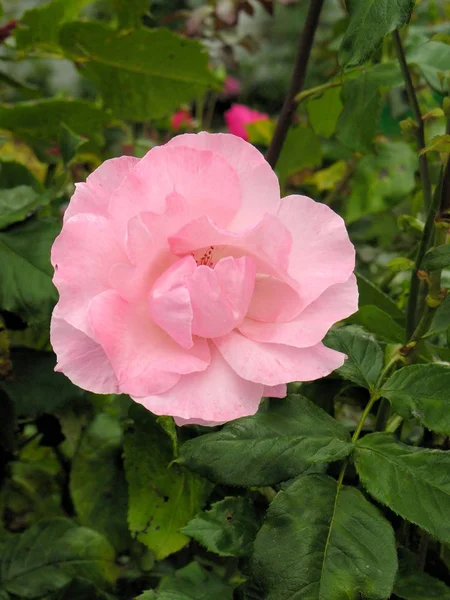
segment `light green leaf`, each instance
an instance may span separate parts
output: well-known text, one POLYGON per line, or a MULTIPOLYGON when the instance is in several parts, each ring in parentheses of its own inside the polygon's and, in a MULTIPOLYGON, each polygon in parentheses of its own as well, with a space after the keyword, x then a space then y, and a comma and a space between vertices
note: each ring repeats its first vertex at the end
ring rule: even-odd
POLYGON ((296 126, 290 128, 277 163, 276 170, 279 176, 281 184, 285 183, 289 176, 307 167, 311 167, 320 165, 322 160, 322 152, 319 139, 312 129, 302 126, 296 126))
POLYGON ((396 142, 384 142, 377 145, 377 153, 366 156, 359 161, 352 179, 351 194, 346 205, 346 222, 351 222, 365 216, 369 213, 374 213, 383 211, 400 199, 402 199, 413 191, 415 187, 415 173, 418 165, 417 156, 406 143, 400 141, 396 142))
POLYGON ((226 425, 221 431, 204 435, 188 441, 181 447, 180 456, 181 463, 214 481, 231 485, 250 486, 269 485, 292 478, 308 469, 312 464, 329 462, 342 459, 350 453, 352 448, 347 431, 335 420, 322 410, 302 396, 292 395, 283 400, 266 401, 255 416, 242 418, 226 425))
POLYGON ((427 334, 427 337, 441 333, 446 332, 450 325, 450 295, 447 295, 435 311, 431 325, 427 334))
POLYGON ((446 268, 450 266, 450 245, 442 245, 433 248, 428 251, 425 255, 421 264, 421 268, 427 271, 431 271, 438 270, 446 268))
POLYGON ((47 352, 42 352, 19 348, 11 349, 11 359, 13 363, 13 377, 0 382, 0 388, 4 390, 13 401, 16 413, 22 416, 34 417, 44 413, 50 413, 70 400, 80 397, 82 391, 74 385, 62 374, 54 371, 56 360, 54 354, 47 352))
POLYGON ((340 98, 341 90, 338 86, 325 91, 318 97, 314 97, 308 100, 306 105, 309 123, 314 131, 320 136, 328 138, 332 136, 336 128, 339 116, 342 112, 343 106, 340 98))
POLYGON ((384 359, 383 352, 376 339, 361 328, 356 326, 343 327, 336 328, 329 332, 326 338, 326 345, 335 350, 342 352, 348 356, 344 364, 337 371, 342 377, 369 389, 373 390, 383 367, 384 359))
POLYGON ((416 64, 422 72, 426 80, 434 89, 443 94, 448 93, 450 82, 450 45, 439 41, 428 41, 421 45, 414 44, 408 52, 407 57, 408 64, 416 64))
POLYGON ((392 317, 395 321, 404 322, 405 318, 404 314, 392 300, 392 299, 383 292, 373 283, 360 274, 356 274, 359 293, 359 306, 375 306, 392 317))
POLYGON ((339 486, 334 479, 323 475, 308 475, 299 478, 284 491, 278 493, 268 509, 266 521, 255 540, 254 572, 265 588, 264 600, 283 600, 289 598, 293 600, 326 600, 362 597, 374 600, 386 600, 391 593, 397 568, 397 562, 394 533, 390 525, 373 505, 356 488, 339 486))
POLYGON ((139 29, 124 35, 109 28, 103 24, 91 22, 73 22, 64 26, 61 31, 60 41, 67 56, 81 65, 82 73, 97 85, 102 95, 104 102, 118 117, 138 121, 160 118, 169 114, 183 103, 188 102, 202 94, 214 84, 214 79, 207 65, 208 56, 199 42, 182 37, 165 29, 139 29))
POLYGON ((49 318, 57 297, 56 291, 52 283, 53 271, 50 262, 50 249, 56 236, 60 230, 60 224, 52 221, 40 221, 30 220, 23 225, 0 233, 0 271, 2 275, 0 279, 0 307, 5 310, 18 313, 29 323, 35 323, 49 318))
POLYGON ((156 560, 160 560, 182 548, 190 539, 179 532, 197 513, 202 507, 211 490, 210 484, 178 464, 170 464, 174 458, 173 449, 173 442, 150 412, 137 404, 132 406, 130 414, 134 421, 134 427, 126 433, 124 446, 125 468, 129 492, 129 503, 128 520, 131 533, 141 542, 154 552, 156 560))
POLYGON ((450 469, 450 453, 445 451, 424 449, 410 446, 397 442, 392 435, 381 433, 368 434, 358 442, 354 454, 355 464, 362 483, 369 493, 376 499, 407 520, 418 525, 438 539, 446 542, 450 542, 450 522, 447 517, 450 510, 450 480, 448 476, 450 469))
POLYGON ((99 414, 84 432, 73 460, 70 477, 70 490, 79 521, 84 525, 88 526, 104 534, 118 551, 122 550, 127 547, 129 540, 127 517, 128 500, 127 493, 127 486, 121 462, 123 432, 120 423, 117 419, 107 414, 99 414))
POLYGON ((410 270, 414 268, 414 261, 406 257, 400 257, 400 256, 392 259, 387 263, 386 267, 390 269, 390 270, 394 272, 398 272, 410 270))
POLYGON ((94 144, 99 146, 103 144, 102 129, 112 120, 108 113, 90 102, 82 100, 45 99, 37 101, 19 102, 13 105, 0 105, 0 129, 6 129, 29 143, 54 144, 59 138, 61 134, 61 124, 64 123, 66 127, 70 128, 75 134, 86 137, 94 144))
POLYGON ((198 563, 192 562, 185 567, 175 572, 174 574, 162 579, 158 592, 151 590, 145 592, 135 600, 210 600, 214 598, 218 600, 232 600, 232 587, 228 585, 212 572, 209 572, 202 568, 198 563))
POLYGON ((450 366, 435 364, 424 364, 407 366, 393 373, 383 386, 380 393, 390 400, 395 411, 406 419, 415 418, 428 428, 438 433, 450 435, 450 403, 449 399, 450 379, 450 366))
POLYGON ((0 189, 0 229, 4 228, 14 223, 25 220, 28 217, 35 211, 49 202, 50 198, 48 195, 40 195, 31 187, 25 185, 21 185, 10 189, 0 189))
POLYGON ((339 63, 344 67, 361 65, 369 59, 379 47, 386 35, 402 26, 409 21, 415 0, 360 0, 352 4, 350 12, 350 20, 339 50, 339 63))
POLYGON ((404 340, 404 329, 388 314, 376 306, 370 305, 359 307, 359 311, 346 320, 349 323, 355 323, 361 325, 379 338, 392 343, 402 343, 404 340))
POLYGON ((15 33, 16 40, 18 49, 26 51, 39 49, 44 51, 57 53, 61 51, 58 45, 59 30, 63 24, 76 18, 83 7, 94 1, 92 0, 52 0, 44 4, 31 9, 25 12, 20 19, 20 24, 15 33))
POLYGON ((446 134, 444 135, 440 135, 434 136, 429 144, 419 152, 419 155, 425 154, 427 152, 433 151, 441 153, 450 153, 450 134, 446 134))
POLYGON ((412 553, 404 549, 400 549, 399 558, 399 570, 394 588, 394 595, 404 600, 450 600, 450 588, 446 586, 443 582, 438 580, 417 568, 417 557, 412 553))
POLYGON ((182 533, 192 537, 200 543, 209 551, 224 556, 250 556, 254 539, 258 530, 258 519, 253 504, 250 499, 241 497, 227 497, 212 505, 210 510, 202 512, 189 522, 187 526, 182 529, 182 533))
POLYGON ((105 538, 95 531, 77 525, 68 519, 62 518, 42 520, 24 532, 10 537, 3 549, 0 563, 1 583, 2 589, 12 594, 28 599, 40 598, 65 586, 76 576, 82 577, 101 587, 114 582, 119 572, 114 563, 114 551, 105 538))

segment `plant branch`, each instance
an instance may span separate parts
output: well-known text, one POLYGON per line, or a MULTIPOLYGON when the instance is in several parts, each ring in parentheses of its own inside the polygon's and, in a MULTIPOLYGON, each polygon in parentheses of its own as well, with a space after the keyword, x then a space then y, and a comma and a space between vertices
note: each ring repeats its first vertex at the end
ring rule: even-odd
POLYGON ((299 44, 290 86, 283 104, 277 123, 274 135, 266 154, 266 159, 270 165, 274 168, 278 160, 294 114, 296 97, 303 87, 309 58, 313 42, 324 0, 310 0, 308 12, 303 30, 299 40, 299 44))
MULTIPOLYGON (((408 100, 416 122, 416 136, 418 151, 420 152, 426 146, 425 139, 424 124, 419 104, 406 59, 400 35, 397 29, 393 33, 393 40, 398 59, 405 83, 408 100)), ((419 156, 419 168, 424 198, 425 208, 428 212, 430 208, 432 200, 432 195, 427 156, 425 153, 419 156)))

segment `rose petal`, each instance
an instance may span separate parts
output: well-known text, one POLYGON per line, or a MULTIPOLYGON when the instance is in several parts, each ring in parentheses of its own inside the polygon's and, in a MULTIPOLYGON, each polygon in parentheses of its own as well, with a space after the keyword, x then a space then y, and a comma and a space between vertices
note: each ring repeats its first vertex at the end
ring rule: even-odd
POLYGON ((259 343, 245 337, 235 330, 223 337, 215 339, 214 342, 222 355, 239 376, 250 381, 263 384, 269 386, 273 386, 294 381, 311 381, 326 376, 344 363, 345 355, 330 349, 321 344, 307 348, 297 348, 285 345, 277 344, 259 343))
POLYGON ((174 416, 179 424, 189 424, 218 425, 237 418, 255 414, 258 409, 264 386, 246 381, 237 375, 228 365, 215 348, 211 346, 211 363, 205 371, 184 376, 179 383, 166 393, 158 395, 153 395, 143 398, 133 398, 139 403, 156 414, 174 416))

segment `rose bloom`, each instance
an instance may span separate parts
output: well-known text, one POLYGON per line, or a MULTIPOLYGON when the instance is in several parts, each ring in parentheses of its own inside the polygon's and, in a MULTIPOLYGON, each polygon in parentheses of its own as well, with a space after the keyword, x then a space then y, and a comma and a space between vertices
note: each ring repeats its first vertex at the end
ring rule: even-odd
POLYGON ((245 126, 257 121, 270 119, 268 114, 259 112, 241 104, 233 104, 229 110, 224 112, 225 119, 229 132, 247 141, 248 141, 248 134, 245 126))
POLYGON ((187 128, 192 127, 193 123, 193 119, 191 114, 188 110, 184 109, 178 111, 173 114, 170 121, 173 131, 178 131, 182 128, 187 128))
POLYGON ((234 135, 201 133, 179 135, 166 144, 152 149, 141 159, 126 156, 105 161, 84 183, 79 183, 65 213, 62 231, 53 245, 54 282, 60 295, 52 317, 51 341, 58 360, 56 370, 64 372, 76 385, 96 393, 125 393, 156 414, 173 415, 177 424, 217 425, 256 412, 262 396, 285 397, 287 382, 316 380, 342 365, 345 357, 320 343, 331 325, 357 311, 357 287, 353 273, 355 257, 343 220, 327 206, 302 195, 291 195, 281 200, 277 177, 257 149, 234 135))

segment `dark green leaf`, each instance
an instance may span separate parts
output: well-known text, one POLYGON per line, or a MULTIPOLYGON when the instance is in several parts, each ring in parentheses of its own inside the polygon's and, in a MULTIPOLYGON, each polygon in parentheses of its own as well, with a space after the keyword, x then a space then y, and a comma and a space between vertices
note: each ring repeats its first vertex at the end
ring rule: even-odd
POLYGON ((426 253, 421 264, 421 268, 427 271, 431 271, 438 270, 446 268, 450 266, 450 245, 441 245, 443 246, 438 246, 431 249, 426 253))
POLYGON ((199 542, 208 550, 222 556, 248 556, 251 551, 254 538, 258 530, 258 520, 251 500, 243 497, 228 497, 213 504, 210 510, 200 513, 182 529, 182 533, 192 537, 199 542))
POLYGON ((29 85, 5 72, 0 72, 0 82, 1 82, 19 91, 21 95, 27 99, 39 98, 41 95, 39 88, 29 85))
POLYGON ((150 0, 113 0, 113 6, 118 19, 119 27, 124 29, 137 27, 141 24, 143 16, 149 12, 150 0))
POLYGON ((312 129, 302 126, 298 126, 290 128, 279 159, 277 165, 276 169, 282 184, 286 182, 287 178, 291 175, 307 167, 317 166, 321 164, 322 154, 320 142, 317 136, 312 129))
POLYGON ((153 551, 157 560, 162 559, 183 547, 190 539, 178 531, 189 522, 202 507, 211 490, 211 484, 177 464, 169 465, 174 458, 173 442, 151 413, 139 405, 133 405, 131 414, 135 421, 133 428, 125 434, 125 466, 129 489, 129 504, 128 519, 131 532, 140 541, 153 551))
POLYGON ((22 221, 31 215, 34 211, 48 203, 50 199, 49 196, 40 195, 30 187, 25 185, 21 185, 10 189, 0 189, 0 229, 4 228, 17 222, 22 221))
POLYGON ((114 563, 114 551, 105 538, 95 531, 79 526, 66 518, 42 519, 24 532, 10 537, 3 549, 0 563, 1 581, 0 585, 8 592, 29 599, 38 598, 62 588, 69 583, 74 576, 80 576, 101 587, 113 582, 117 576, 117 569, 114 563))
POLYGON ((327 90, 318 97, 314 97, 308 100, 306 105, 309 123, 314 131, 319 135, 328 138, 332 136, 335 130, 338 119, 343 107, 340 98, 341 90, 337 87, 327 90))
POLYGON ((20 19, 20 26, 16 30, 15 34, 18 50, 34 50, 39 49, 51 52, 61 52, 58 43, 59 30, 63 24, 76 18, 83 7, 92 2, 93 0, 52 0, 45 4, 31 9, 25 12, 20 19))
POLYGON ((352 222, 371 213, 382 212, 391 206, 393 202, 402 199, 414 190, 415 184, 415 174, 418 163, 416 154, 406 143, 399 141, 395 142, 384 142, 377 145, 377 153, 366 156, 359 161, 352 179, 351 194, 346 206, 346 222, 352 222))
POLYGON ((68 165, 75 157, 80 148, 86 143, 86 138, 77 134, 64 124, 61 124, 61 131, 59 141, 59 146, 61 151, 61 155, 65 164, 68 165))
POLYGON ((417 556, 410 552, 400 548, 399 559, 399 570, 394 588, 394 592, 396 596, 405 600, 450 600, 450 588, 446 586, 443 582, 438 580, 417 568, 417 556))
POLYGON ((435 335, 446 331, 450 325, 450 295, 447 295, 435 311, 432 322, 428 331, 427 336, 435 335))
POLYGON ((43 186, 36 178, 23 164, 12 161, 0 161, 0 189, 5 189, 14 188, 18 186, 27 186, 32 188, 35 192, 39 193, 43 192, 43 186))
POLYGON ((70 482, 71 494, 78 517, 81 523, 103 533, 110 541, 117 550, 123 550, 129 542, 127 519, 128 498, 127 493, 127 486, 121 462, 122 442, 122 429, 119 421, 108 414, 99 414, 89 426, 82 437, 72 463, 70 482))
POLYGON ((404 314, 391 299, 374 284, 370 281, 360 274, 357 274, 357 278, 359 294, 359 306, 362 307, 368 305, 376 306, 389 315, 396 321, 403 322, 405 318, 404 314))
POLYGON ((162 579, 158 592, 151 590, 145 592, 135 600, 211 600, 215 597, 218 600, 232 600, 232 587, 223 582, 217 575, 204 569, 197 563, 193 562, 178 571, 173 575, 162 579))
POLYGON ((48 599, 50 600, 115 600, 115 597, 103 591, 85 579, 75 578, 63 588, 59 590, 48 599))
POLYGON ((106 106, 110 107, 118 117, 131 119, 135 121, 160 118, 175 110, 184 102, 190 101, 202 93, 215 82, 207 66, 207 56, 199 42, 184 38, 164 29, 151 30, 142 28, 131 32, 125 36, 99 23, 89 22, 73 22, 62 27, 60 40, 67 56, 82 64, 82 73, 98 85, 106 106))
POLYGON ((17 415, 33 417, 43 413, 50 413, 72 399, 79 397, 82 392, 62 374, 54 371, 56 360, 54 354, 47 352, 41 352, 19 348, 11 350, 11 358, 13 362, 13 374, 8 380, 0 382, 0 386, 13 400, 17 415))
POLYGON ((266 401, 255 416, 242 418, 228 424, 219 432, 203 435, 187 442, 181 447, 180 458, 182 464, 217 482, 233 485, 249 486, 254 485, 269 485, 292 478, 301 473, 314 464, 340 460, 350 453, 352 448, 346 431, 340 424, 321 409, 301 396, 292 395, 284 400, 266 401))
POLYGON ((381 394, 391 401, 394 411, 407 419, 416 418, 426 427, 438 433, 450 435, 449 391, 450 387, 450 366, 435 364, 427 364, 425 365, 415 365, 407 366, 392 374, 382 387, 381 394))
POLYGON ((352 5, 350 20, 339 50, 339 62, 343 67, 360 65, 367 61, 379 47, 384 37, 389 33, 399 28, 409 21, 415 0, 360 0, 352 5))
POLYGON ((448 476, 450 469, 450 452, 431 450, 408 446, 396 441, 392 435, 381 433, 375 433, 366 436, 357 442, 355 453, 355 464, 362 483, 372 496, 405 519, 418 525, 438 539, 446 542, 450 542, 450 522, 447 517, 450 510, 450 480, 448 476))
POLYGON ((24 224, 4 232, 0 232, 0 271, 2 275, 0 279, 0 307, 5 310, 18 313, 30 324, 41 321, 49 317, 57 299, 56 291, 52 283, 53 271, 50 262, 50 249, 53 242, 60 230, 60 224, 52 221, 40 221, 30 220, 24 224))
POLYGON ((383 351, 373 336, 369 334, 361 328, 356 326, 336 328, 329 332, 326 339, 326 345, 347 355, 347 358, 344 364, 338 371, 341 376, 371 390, 374 389, 382 368, 384 360, 383 351))
POLYGON ((397 562, 394 533, 389 524, 373 505, 357 490, 351 487, 340 487, 334 479, 323 475, 308 475, 299 478, 286 490, 279 493, 268 509, 266 520, 255 541, 254 564, 255 574, 265 588, 264 600, 325 600, 362 597, 374 600, 385 600, 390 596, 397 568, 397 562))
POLYGON ((8 130, 29 143, 53 144, 57 142, 61 134, 61 123, 63 123, 78 135, 88 137, 91 142, 99 146, 103 144, 102 129, 112 120, 106 111, 89 102, 82 100, 47 99, 33 102, 22 102, 11 105, 0 105, 0 128, 8 130))
POLYGON ((402 343, 404 340, 404 330, 392 317, 377 306, 369 305, 364 306, 360 306, 359 310, 347 320, 347 322, 361 325, 381 339, 393 343, 402 343))

